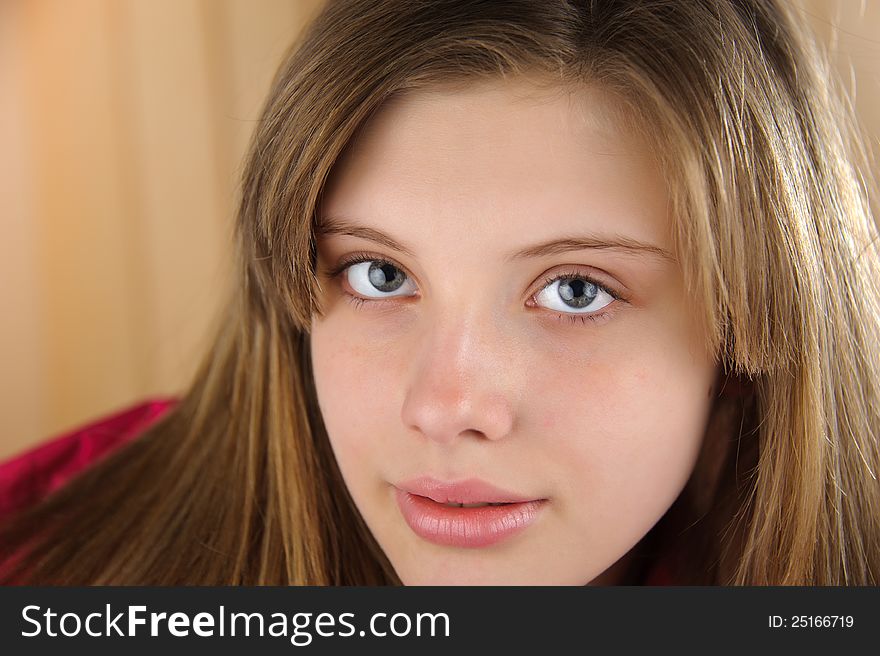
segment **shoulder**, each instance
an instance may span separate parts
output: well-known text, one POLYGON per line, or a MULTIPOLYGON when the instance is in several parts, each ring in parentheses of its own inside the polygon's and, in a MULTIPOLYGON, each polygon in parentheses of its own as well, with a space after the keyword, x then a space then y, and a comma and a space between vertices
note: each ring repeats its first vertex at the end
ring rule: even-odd
POLYGON ((159 398, 143 401, 52 438, 0 464, 0 517, 35 503, 112 450, 139 435, 169 411, 178 402, 172 398, 159 398))

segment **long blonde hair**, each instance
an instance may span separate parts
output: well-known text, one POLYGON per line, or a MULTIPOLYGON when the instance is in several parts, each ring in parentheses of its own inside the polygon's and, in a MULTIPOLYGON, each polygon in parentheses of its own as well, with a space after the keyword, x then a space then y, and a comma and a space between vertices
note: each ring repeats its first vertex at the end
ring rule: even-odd
POLYGON ((690 293, 728 379, 743 391, 716 398, 700 459, 684 492, 649 536, 652 553, 680 554, 673 565, 679 582, 718 584, 876 584, 880 575, 880 362, 880 257, 867 189, 867 167, 851 110, 796 12, 771 0, 632 1, 554 0, 331 0, 289 53, 275 78, 246 159, 236 233, 238 285, 218 323, 216 338, 180 403, 159 423, 39 504, 6 521, 0 534, 4 552, 17 554, 18 566, 5 580, 60 584, 399 584, 399 579, 358 514, 333 458, 313 387, 308 334, 313 314, 322 312, 316 279, 315 220, 323 186, 340 155, 369 117, 395 94, 482 78, 539 72, 552 84, 600 84, 624 101, 657 148, 672 193, 676 246, 690 293))

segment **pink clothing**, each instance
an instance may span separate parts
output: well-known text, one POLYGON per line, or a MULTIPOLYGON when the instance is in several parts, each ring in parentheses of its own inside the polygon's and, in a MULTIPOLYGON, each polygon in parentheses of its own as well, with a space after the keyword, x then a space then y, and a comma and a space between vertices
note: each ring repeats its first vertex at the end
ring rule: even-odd
MULTIPOLYGON (((115 448, 140 435, 176 404, 176 399, 165 398, 148 400, 59 436, 0 464, 0 519, 12 512, 35 503, 65 483, 73 476, 96 462, 115 448)), ((662 560, 654 565, 644 581, 644 585, 674 585, 667 567, 662 560)))

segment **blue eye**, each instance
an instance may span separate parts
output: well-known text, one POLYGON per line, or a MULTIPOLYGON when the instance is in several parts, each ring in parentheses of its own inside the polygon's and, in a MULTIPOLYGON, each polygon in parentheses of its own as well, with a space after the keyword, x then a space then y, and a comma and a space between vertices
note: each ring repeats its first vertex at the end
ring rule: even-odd
POLYGON ((563 273, 545 281, 547 285, 533 297, 540 304, 545 304, 549 309, 571 314, 588 315, 596 313, 613 302, 617 297, 607 289, 583 274, 573 273, 563 273))
POLYGON ((339 272, 345 274, 348 282, 354 291, 373 300, 379 300, 383 298, 404 296, 408 295, 394 293, 402 289, 406 291, 407 285, 415 292, 412 280, 407 277, 403 270, 392 263, 385 260, 373 258, 365 258, 347 262, 339 272))

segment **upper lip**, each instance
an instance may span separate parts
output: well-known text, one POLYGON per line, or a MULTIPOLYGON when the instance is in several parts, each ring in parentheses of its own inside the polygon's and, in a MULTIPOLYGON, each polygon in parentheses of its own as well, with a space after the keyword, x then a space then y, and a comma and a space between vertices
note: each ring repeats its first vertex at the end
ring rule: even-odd
POLYGON ((412 494, 430 498, 439 503, 461 503, 465 504, 485 502, 492 503, 515 503, 536 500, 536 498, 522 495, 502 489, 480 479, 473 478, 454 482, 443 481, 429 476, 423 476, 400 483, 396 487, 412 494))

